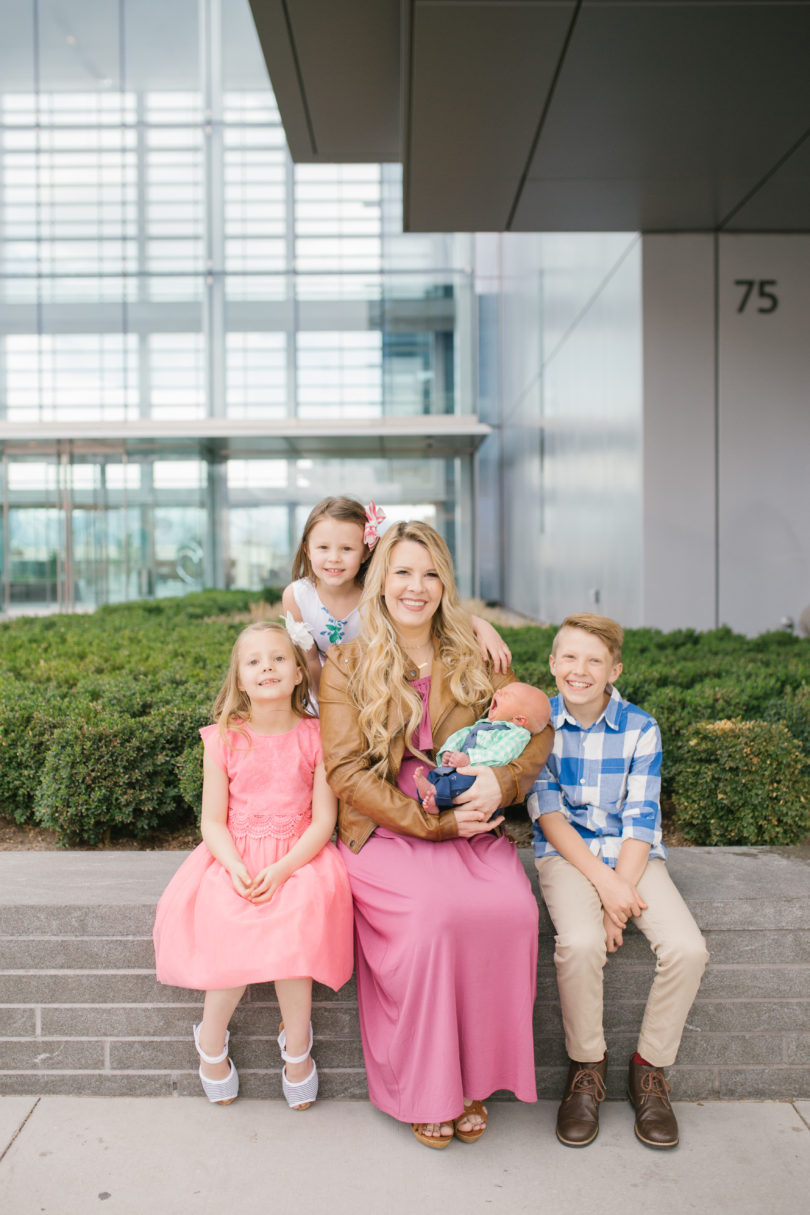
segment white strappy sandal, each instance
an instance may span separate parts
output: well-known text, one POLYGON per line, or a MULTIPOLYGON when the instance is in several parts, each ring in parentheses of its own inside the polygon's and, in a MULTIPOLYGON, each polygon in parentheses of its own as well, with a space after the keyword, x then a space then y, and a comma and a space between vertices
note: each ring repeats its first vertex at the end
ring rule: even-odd
MULTIPOLYGON (((230 1060, 230 1071, 227 1077, 221 1080, 212 1079, 204 1075, 200 1066, 199 1074, 204 1092, 210 1102, 222 1105, 228 1105, 234 1101, 238 1094, 239 1086, 239 1079, 237 1070, 232 1060, 230 1060)), ((220 1055, 215 1057, 207 1055, 200 1046, 199 1039, 200 1025, 194 1025, 193 1030, 196 1049, 202 1061, 210 1065, 222 1062, 228 1058, 229 1030, 226 1030, 224 1049, 220 1055)))
MULTIPOLYGON (((283 1066, 281 1072, 283 1093, 291 1109, 304 1110, 310 1107, 317 1098, 318 1090, 318 1077, 316 1065, 313 1059, 312 1072, 301 1082, 290 1082, 286 1075, 286 1066, 283 1066)), ((286 1052, 286 1034, 283 1021, 280 1026, 280 1032, 277 1040, 281 1051, 281 1056, 285 1063, 301 1063, 310 1055, 313 1043, 312 1024, 309 1025, 309 1044, 307 1050, 302 1054, 296 1057, 289 1056, 286 1052)))

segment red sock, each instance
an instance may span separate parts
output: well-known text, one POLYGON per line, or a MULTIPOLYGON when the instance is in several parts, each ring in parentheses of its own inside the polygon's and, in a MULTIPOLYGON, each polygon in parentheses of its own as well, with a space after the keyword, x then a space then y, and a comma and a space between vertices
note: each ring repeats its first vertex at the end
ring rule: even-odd
POLYGON ((634 1054, 632 1061, 637 1065, 644 1066, 654 1066, 641 1056, 637 1050, 634 1054))

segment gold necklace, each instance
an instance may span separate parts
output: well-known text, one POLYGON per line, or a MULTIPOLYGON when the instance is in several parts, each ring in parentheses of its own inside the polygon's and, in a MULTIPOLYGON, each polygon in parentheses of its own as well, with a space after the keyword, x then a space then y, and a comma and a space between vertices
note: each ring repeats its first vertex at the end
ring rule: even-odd
POLYGON ((407 656, 415 668, 420 671, 424 668, 432 663, 433 653, 433 648, 432 643, 427 643, 419 649, 424 649, 428 646, 430 646, 431 653, 428 659, 421 663, 417 663, 415 657, 408 651, 407 656))

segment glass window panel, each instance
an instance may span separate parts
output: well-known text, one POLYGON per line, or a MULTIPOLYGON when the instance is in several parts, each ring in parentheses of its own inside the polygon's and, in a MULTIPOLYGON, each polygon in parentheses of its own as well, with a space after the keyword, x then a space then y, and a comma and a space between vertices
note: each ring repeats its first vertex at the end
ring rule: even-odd
POLYGON ((193 120, 200 122, 202 115, 200 37, 200 17, 206 8, 197 0, 128 0, 123 6, 125 68, 127 85, 154 99, 160 99, 168 93, 170 105, 172 90, 181 94, 178 103, 193 113, 193 120))
POLYGON ((232 333, 227 334, 226 390, 227 414, 231 417, 281 417, 285 415, 287 394, 286 335, 282 333, 232 333))
POLYGON ((179 92, 150 91, 145 95, 144 102, 145 116, 147 123, 154 124, 200 123, 203 117, 204 106, 201 94, 194 92, 185 93, 179 92))
POLYGON ((145 136, 147 146, 155 157, 160 150, 169 148, 178 150, 193 149, 199 149, 202 142, 202 133, 198 127, 177 127, 173 125, 149 127, 146 131, 145 136))
POLYGON ((235 239, 228 237, 225 242, 225 269, 228 274, 275 271, 281 273, 286 269, 286 241, 282 238, 275 240, 250 239, 246 237, 235 239))
POLYGON ((70 487, 75 491, 99 489, 101 485, 101 471, 98 465, 86 463, 75 463, 70 465, 68 479, 70 487))
POLYGON ((274 104, 274 100, 268 86, 267 70, 248 3, 228 4, 227 19, 222 21, 221 33, 223 82, 226 89, 243 89, 274 104))
POLYGON ((226 123, 231 124, 257 123, 264 125, 280 125, 280 116, 275 98, 269 88, 264 92, 225 92, 223 99, 223 118, 226 123))
POLYGON ((119 5, 102 3, 66 3, 59 5, 38 5, 38 25, 39 79, 44 90, 63 90, 74 93, 76 107, 92 105, 96 92, 119 84, 119 62, 120 46, 119 5))
POLYGON ((150 298, 156 301, 191 301, 201 299, 203 294, 203 279, 198 275, 164 275, 152 274, 146 278, 146 289, 150 298))
POLYGON ((135 462, 119 463, 107 462, 104 466, 104 479, 106 487, 111 490, 135 490, 141 487, 141 466, 135 462))
POLYGON ((42 419, 71 420, 120 419, 137 416, 137 342, 134 335, 45 335, 32 339, 25 335, 10 335, 6 340, 6 380, 9 420, 20 419, 32 410, 42 419))
POLYGON ((204 374, 204 346, 202 333, 182 334, 161 334, 149 336, 150 415, 154 417, 198 417, 204 415, 206 398, 204 374))
MULTIPOLYGON (((0 82, 0 302, 17 304, 44 333, 15 334, 0 360, 0 397, 7 417, 18 420, 153 417, 156 421, 201 418, 224 386, 215 408, 232 418, 282 418, 292 409, 308 419, 377 418, 385 408, 413 412, 453 406, 453 373, 457 357, 452 282, 431 268, 472 265, 469 237, 401 235, 399 166, 292 166, 248 4, 213 1, 215 46, 206 47, 199 0, 142 0, 138 5, 65 0, 59 18, 81 25, 75 44, 49 44, 57 24, 53 5, 39 6, 47 24, 41 95, 35 95, 32 38, 0 82), (424 332, 413 310, 415 333, 403 333, 397 302, 431 300, 424 332), (92 19, 102 12, 100 71, 87 67, 92 19), (213 54, 221 54, 223 95, 217 78, 203 79, 213 54), (294 293, 305 303, 299 313, 280 304, 294 293), (330 327, 294 336, 297 315, 305 325, 330 327), (435 300, 447 295, 447 316, 436 319, 435 300), (381 297, 383 281, 390 310, 366 306, 381 297), (384 279, 386 269, 427 271, 384 279), (198 331, 205 294, 206 335, 198 331), (388 315, 396 334, 384 331, 388 315)), ((74 546, 82 564, 80 598, 101 603, 113 593, 174 593, 203 578, 207 473, 173 457, 182 475, 160 460, 154 465, 157 489, 172 512, 152 521, 153 469, 127 460, 77 464, 68 484, 76 506, 137 495, 139 506, 74 512, 74 546), (155 526, 163 546, 154 565, 151 540, 134 540, 129 571, 111 576, 131 537, 155 526), (107 545, 110 555, 97 572, 95 552, 107 545)), ((228 466, 223 547, 235 564, 230 579, 258 579, 277 562, 266 539, 277 528, 280 565, 289 562, 290 479, 296 500, 367 486, 371 497, 385 484, 391 508, 420 506, 444 518, 449 494, 444 461, 285 461, 262 459, 228 466)), ((12 21, 0 53, 3 64, 23 37, 12 21)))
POLYGON ((42 462, 9 460, 7 468, 7 481, 9 491, 33 491, 44 492, 55 491, 57 486, 57 465, 52 462, 42 462))
POLYGON ((155 547, 154 590, 156 598, 182 594, 189 591, 202 589, 205 570, 204 538, 206 521, 203 508, 195 506, 162 506, 154 513, 155 547))
POLYGON ((228 274, 225 279, 225 292, 227 300, 236 302, 261 300, 274 301, 285 299, 288 293, 289 281, 286 273, 278 273, 274 275, 262 274, 251 275, 245 274, 228 274))
POLYGON ((261 490, 286 488, 288 481, 288 460, 228 460, 226 468, 228 490, 247 489, 261 490))
POLYGON ((158 489, 192 488, 196 489, 204 487, 205 481, 206 466, 202 461, 189 459, 180 461, 162 460, 156 460, 153 465, 152 472, 153 486, 158 489))
POLYGON ((362 331, 358 332, 299 332, 297 336, 296 357, 298 384, 298 413, 303 417, 329 416, 366 417, 379 416, 382 410, 382 348, 381 333, 362 331))
POLYGON ((10 506, 8 513, 8 593, 11 605, 20 605, 24 610, 33 607, 51 608, 57 604, 64 572, 59 558, 64 550, 64 519, 62 511, 50 506, 10 506))
POLYGON ((281 588, 288 580, 291 558, 289 532, 289 515, 286 506, 249 506, 243 505, 229 512, 228 525, 230 569, 228 582, 231 586, 249 589, 257 589, 274 585, 281 588))

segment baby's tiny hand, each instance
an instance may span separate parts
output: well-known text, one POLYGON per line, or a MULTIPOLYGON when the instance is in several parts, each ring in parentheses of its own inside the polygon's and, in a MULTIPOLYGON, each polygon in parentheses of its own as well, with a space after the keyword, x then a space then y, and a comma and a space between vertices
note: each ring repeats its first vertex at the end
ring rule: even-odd
POLYGON ((468 766, 470 762, 469 755, 463 752, 455 751, 448 751, 443 754, 442 761, 445 766, 451 767, 456 769, 468 766))

